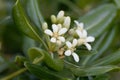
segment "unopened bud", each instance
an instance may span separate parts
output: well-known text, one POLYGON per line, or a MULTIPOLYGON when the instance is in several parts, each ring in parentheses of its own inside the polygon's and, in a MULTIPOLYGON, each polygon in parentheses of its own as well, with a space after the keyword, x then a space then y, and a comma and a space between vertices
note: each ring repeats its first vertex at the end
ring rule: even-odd
POLYGON ((56 25, 59 27, 60 30, 62 27, 62 25, 60 24, 56 25))
POLYGON ((60 11, 57 16, 57 18, 58 20, 64 17, 64 11, 60 11))
POLYGON ((64 48, 62 48, 58 50, 58 54, 61 56, 63 56, 64 50, 64 48))
POLYGON ((52 23, 56 23, 57 21, 56 16, 55 15, 51 15, 51 19, 52 23))
POLYGON ((44 30, 48 29, 48 25, 45 21, 42 25, 43 30, 44 30))

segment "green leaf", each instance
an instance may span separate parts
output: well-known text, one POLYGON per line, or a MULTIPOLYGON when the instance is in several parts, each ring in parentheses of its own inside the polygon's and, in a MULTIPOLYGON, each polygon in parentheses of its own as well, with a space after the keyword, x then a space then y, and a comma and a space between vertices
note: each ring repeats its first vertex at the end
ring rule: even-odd
POLYGON ((101 75, 99 75, 94 78, 93 80, 110 80, 110 76, 105 74, 101 75))
POLYGON ((0 56, 0 74, 2 72, 9 67, 8 63, 4 60, 2 56, 0 56))
POLYGON ((27 58, 23 57, 25 56, 19 56, 19 55, 15 57, 15 63, 20 66, 24 64, 25 61, 28 61, 27 58))
POLYGON ((109 72, 113 70, 120 70, 120 68, 117 66, 110 65, 104 66, 86 66, 88 67, 83 66, 79 66, 66 62, 64 63, 66 63, 66 67, 72 71, 72 73, 76 75, 77 76, 83 77, 88 76, 92 76, 99 75, 109 72))
POLYGON ((84 16, 77 21, 84 22, 85 23, 85 27, 88 31, 89 35, 91 35, 95 37, 97 37, 105 31, 109 26, 109 25, 112 21, 116 15, 116 7, 112 4, 105 4, 107 5, 103 5, 89 12, 84 16))
POLYGON ((34 62, 32 63, 38 63, 42 60, 43 60, 45 56, 44 57, 44 53, 42 53, 37 49, 34 47, 32 48, 30 48, 28 52, 29 59, 32 61, 34 62))
POLYGON ((92 44, 94 50, 95 48, 96 50, 99 49, 100 46, 103 40, 106 38, 108 31, 107 31, 103 33, 102 34, 102 35, 96 39, 93 45, 92 44))
POLYGON ((0 56, 0 64, 4 62, 4 58, 3 60, 2 56, 0 56))
POLYGON ((24 36, 23 40, 24 38, 23 43, 23 48, 22 48, 25 55, 25 56, 29 56, 27 54, 29 48, 34 47, 36 47, 36 42, 32 39, 26 36, 24 36))
MULTIPOLYGON (((43 50, 38 48, 35 48, 36 47, 30 49, 28 53, 29 53, 29 56, 32 60, 35 60, 34 63, 36 63, 36 60, 39 61, 39 55, 41 55, 44 56, 44 59, 42 58, 43 60, 46 64, 49 67, 55 70, 60 71, 63 69, 63 60, 60 59, 52 59, 52 57, 49 55, 49 53, 43 50)), ((41 57, 40 57, 41 58, 41 57)), ((40 60, 41 60, 41 59, 40 60)))
POLYGON ((28 5, 27 6, 28 14, 33 22, 34 22, 40 31, 43 31, 41 25, 42 27, 42 25, 44 21, 44 17, 43 19, 42 15, 40 11, 39 4, 38 0, 31 0, 27 1, 28 5))
POLYGON ((13 8, 13 18, 16 24, 23 32, 24 33, 31 38, 38 41, 43 44, 46 49, 47 49, 47 46, 46 45, 40 37, 36 32, 32 26, 30 24, 27 18, 21 5, 19 0, 17 0, 13 8))
POLYGON ((27 63, 25 63, 26 68, 33 74, 39 78, 41 79, 50 80, 72 80, 69 78, 65 78, 57 74, 57 73, 50 70, 41 66, 27 63))
POLYGON ((5 63, 0 64, 0 73, 7 69, 8 69, 9 65, 8 64, 4 62, 5 63))
POLYGON ((97 54, 99 52, 97 50, 93 50, 89 51, 85 50, 81 50, 78 54, 80 56, 82 56, 80 61, 80 64, 83 65, 87 65, 89 60, 91 57, 92 56, 97 54), (83 54, 84 55, 82 55, 82 54, 83 54))
MULTIPOLYGON (((115 37, 116 31, 116 27, 113 28, 109 31, 107 33, 102 41, 97 49, 98 51, 98 53, 92 57, 90 61, 93 61, 100 57, 104 52, 108 49, 112 42, 115 37)), ((99 42, 98 41, 98 43, 99 43, 99 42)), ((94 46, 94 48, 95 48, 95 47, 94 46)))
POLYGON ((92 51, 84 50, 76 50, 75 52, 80 56, 86 56, 90 55, 94 55, 98 52, 95 50, 90 50, 92 51))
POLYGON ((91 64, 93 65, 98 65, 96 66, 101 65, 105 65, 116 64, 120 63, 120 49, 114 53, 108 55, 104 57, 99 59, 100 60, 96 60, 96 61, 91 64))
POLYGON ((118 8, 119 10, 120 8, 120 0, 114 0, 118 8))

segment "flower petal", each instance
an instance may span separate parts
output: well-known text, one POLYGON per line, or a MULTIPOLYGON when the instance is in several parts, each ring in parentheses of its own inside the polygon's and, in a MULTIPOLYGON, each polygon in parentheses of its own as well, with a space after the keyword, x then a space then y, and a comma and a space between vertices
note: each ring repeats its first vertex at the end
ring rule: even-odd
POLYGON ((82 22, 80 24, 79 22, 79 26, 82 30, 84 26, 84 24, 82 22))
POLYGON ((53 32, 58 32, 59 27, 57 25, 53 24, 52 26, 53 32))
POLYGON ((90 44, 86 43, 83 44, 88 48, 86 49, 91 50, 92 49, 90 44))
POLYGON ((61 36, 57 38, 62 42, 65 42, 65 38, 61 36))
POLYGON ((64 28, 60 29, 61 30, 57 33, 60 35, 61 35, 67 32, 67 28, 64 28))
POLYGON ((65 18, 63 25, 65 27, 66 27, 68 30, 71 22, 71 21, 70 17, 69 16, 65 18))
POLYGON ((51 30, 47 29, 43 32, 51 36, 53 35, 53 32, 51 30))
POLYGON ((58 30, 60 30, 62 27, 62 25, 60 24, 56 25, 58 26, 58 30))
POLYGON ((80 30, 76 30, 77 35, 81 38, 82 36, 82 32, 80 30))
POLYGON ((72 45, 73 43, 74 48, 76 46, 78 41, 76 40, 78 39, 74 39, 72 45))
POLYGON ((71 42, 67 41, 66 44, 68 48, 71 48, 72 46, 71 42))
POLYGON ((90 36, 86 38, 86 42, 92 42, 96 39, 94 37, 90 36))
POLYGON ((56 42, 56 38, 52 37, 50 41, 54 43, 56 42))
POLYGON ((79 57, 76 53, 72 53, 72 55, 75 61, 78 62, 79 62, 79 57))
POLYGON ((77 29, 76 32, 80 38, 86 38, 87 36, 87 32, 88 31, 84 30, 81 31, 77 29))
POLYGON ((71 50, 67 50, 67 52, 66 50, 64 54, 67 56, 70 56, 71 54, 71 50))
POLYGON ((83 29, 84 25, 85 24, 81 22, 80 24, 79 22, 75 20, 76 21, 74 21, 78 28, 83 29))
POLYGON ((79 26, 79 22, 76 20, 74 20, 75 24, 78 26, 79 26))
POLYGON ((87 36, 87 32, 88 31, 84 30, 82 32, 82 38, 86 38, 87 36))
POLYGON ((57 16, 57 19, 59 19, 63 17, 64 17, 64 11, 60 11, 57 16))

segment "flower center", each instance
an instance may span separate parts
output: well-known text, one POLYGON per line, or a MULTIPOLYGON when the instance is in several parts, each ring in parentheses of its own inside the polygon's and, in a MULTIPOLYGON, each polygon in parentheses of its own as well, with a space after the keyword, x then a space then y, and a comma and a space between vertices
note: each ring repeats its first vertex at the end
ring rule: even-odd
POLYGON ((70 49, 73 53, 76 49, 75 47, 71 47, 70 49))
POLYGON ((80 39, 78 40, 78 44, 80 44, 80 45, 84 43, 85 42, 85 38, 80 39))
POLYGON ((53 35, 53 37, 57 38, 58 37, 58 33, 56 31, 53 35))
POLYGON ((79 27, 78 30, 81 30, 79 31, 83 32, 83 28, 79 27))

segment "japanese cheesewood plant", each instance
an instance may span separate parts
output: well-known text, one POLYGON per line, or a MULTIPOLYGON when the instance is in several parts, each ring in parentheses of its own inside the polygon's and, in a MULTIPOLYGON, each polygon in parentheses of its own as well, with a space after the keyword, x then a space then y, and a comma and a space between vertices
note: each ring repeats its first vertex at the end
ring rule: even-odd
POLYGON ((108 52, 106 51, 110 45, 114 38, 116 34, 117 28, 113 20, 116 20, 117 12, 119 8, 119 4, 116 5, 111 3, 100 6, 88 12, 83 16, 79 18, 79 17, 75 20, 70 17, 70 16, 65 14, 65 11, 61 10, 55 15, 51 15, 50 22, 45 21, 44 17, 41 14, 39 7, 38 1, 36 0, 29 0, 30 5, 31 9, 29 13, 28 14, 32 16, 29 18, 28 17, 20 1, 21 0, 17 0, 13 7, 12 12, 13 19, 16 25, 21 31, 23 33, 27 36, 28 36, 26 40, 25 45, 30 44, 26 49, 26 57, 24 56, 16 56, 15 60, 17 64, 21 64, 23 65, 20 70, 17 71, 5 77, 0 79, 1 80, 9 80, 21 74, 30 71, 28 72, 32 75, 36 76, 36 79, 45 80, 109 80, 109 72, 116 71, 120 71, 120 67, 116 64, 119 64, 120 60, 120 49, 115 50, 117 51, 112 52, 108 52), (31 21, 28 19, 33 19, 31 21))

